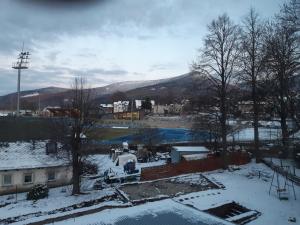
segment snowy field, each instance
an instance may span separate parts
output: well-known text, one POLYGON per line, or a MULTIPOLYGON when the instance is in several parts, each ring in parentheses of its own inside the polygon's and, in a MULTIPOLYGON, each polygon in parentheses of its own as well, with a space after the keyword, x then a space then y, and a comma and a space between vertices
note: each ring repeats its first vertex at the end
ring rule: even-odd
MULTIPOLYGON (((253 141, 254 139, 254 128, 247 128, 240 130, 232 134, 229 134, 228 137, 228 141, 232 141, 233 139, 236 141, 253 141)), ((280 129, 268 128, 259 128, 259 139, 262 140, 275 140, 280 138, 281 136, 281 131, 280 129)))

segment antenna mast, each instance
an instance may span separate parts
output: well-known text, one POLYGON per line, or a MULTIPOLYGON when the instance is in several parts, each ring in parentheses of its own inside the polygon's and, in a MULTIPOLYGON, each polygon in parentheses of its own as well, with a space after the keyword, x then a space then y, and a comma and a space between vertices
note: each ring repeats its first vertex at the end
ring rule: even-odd
POLYGON ((23 50, 24 48, 24 42, 23 44, 22 49, 18 56, 17 62, 13 63, 12 68, 18 70, 18 75, 17 92, 17 110, 16 114, 18 118, 20 115, 20 89, 21 71, 23 69, 28 69, 29 59, 29 57, 30 53, 23 50))

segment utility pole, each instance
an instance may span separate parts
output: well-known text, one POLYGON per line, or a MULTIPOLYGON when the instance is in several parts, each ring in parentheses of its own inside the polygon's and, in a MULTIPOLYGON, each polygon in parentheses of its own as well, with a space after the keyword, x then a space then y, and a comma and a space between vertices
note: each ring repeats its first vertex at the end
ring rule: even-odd
POLYGON ((133 99, 131 99, 131 127, 133 124, 133 99))
POLYGON ((20 115, 20 88, 21 74, 21 70, 24 69, 28 69, 28 67, 29 61, 28 63, 30 53, 28 52, 23 51, 24 46, 24 42, 23 45, 22 50, 19 54, 18 59, 16 63, 13 63, 12 68, 18 70, 18 75, 17 92, 17 110, 16 114, 18 118, 20 115))

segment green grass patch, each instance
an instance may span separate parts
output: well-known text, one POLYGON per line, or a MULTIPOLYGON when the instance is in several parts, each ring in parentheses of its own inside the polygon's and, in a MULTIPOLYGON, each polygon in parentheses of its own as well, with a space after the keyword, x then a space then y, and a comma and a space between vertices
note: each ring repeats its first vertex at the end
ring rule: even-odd
POLYGON ((14 117, 2 117, 4 118, 0 118, 0 141, 7 141, 11 142, 18 141, 41 140, 43 140, 51 138, 51 133, 53 133, 51 125, 51 121, 50 119, 40 118, 22 117, 18 118, 14 117))

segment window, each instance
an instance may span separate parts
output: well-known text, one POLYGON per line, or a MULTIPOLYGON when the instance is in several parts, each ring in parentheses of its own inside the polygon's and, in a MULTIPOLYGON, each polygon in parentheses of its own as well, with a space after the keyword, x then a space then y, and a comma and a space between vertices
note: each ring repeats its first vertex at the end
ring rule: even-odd
POLYGON ((32 183, 33 181, 32 177, 32 173, 28 174, 25 174, 24 177, 24 183, 32 183))
POLYGON ((6 175, 3 175, 3 185, 6 186, 12 185, 12 175, 8 174, 4 174, 6 175))
POLYGON ((55 179, 55 172, 53 171, 49 171, 48 174, 48 181, 54 181, 55 179))

